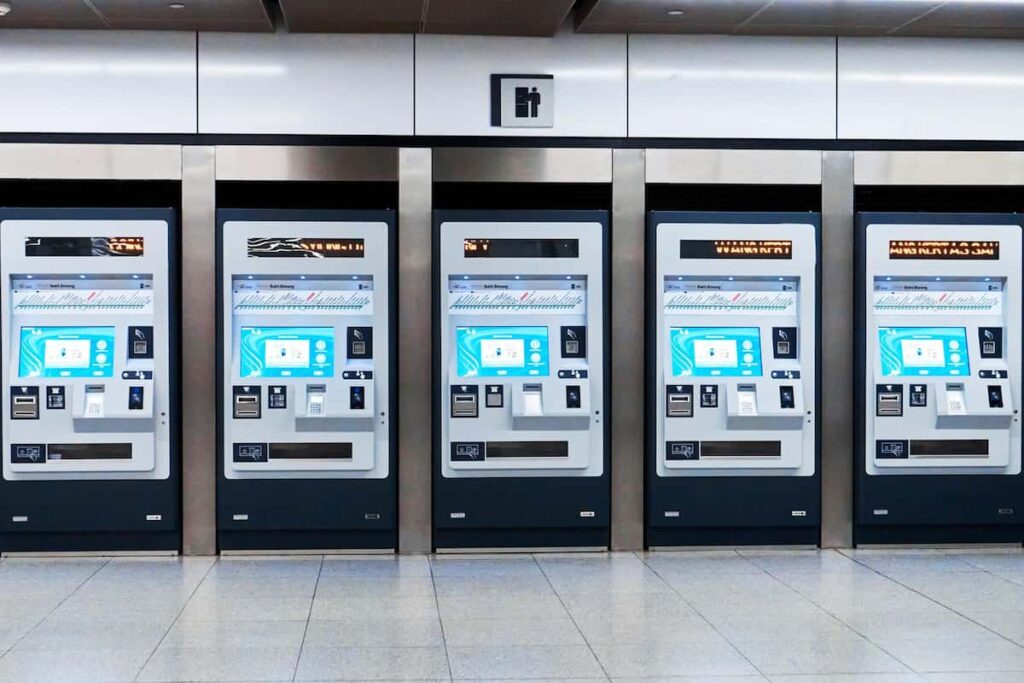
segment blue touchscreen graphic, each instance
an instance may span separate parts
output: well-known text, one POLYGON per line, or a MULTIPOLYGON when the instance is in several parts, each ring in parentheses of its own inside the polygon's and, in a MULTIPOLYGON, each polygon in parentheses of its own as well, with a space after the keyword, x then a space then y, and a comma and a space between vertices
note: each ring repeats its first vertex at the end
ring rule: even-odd
POLYGON ((756 327, 727 327, 701 328, 670 328, 670 340, 673 375, 703 377, 711 376, 731 377, 762 376, 760 330, 756 327))
POLYGON ((241 378, 274 377, 333 377, 334 355, 334 327, 242 327, 240 339, 240 374, 241 378))
POLYGON ((457 372, 460 377, 530 376, 547 376, 549 372, 548 343, 548 328, 543 326, 488 326, 484 327, 459 327, 456 331, 457 361, 457 372))
POLYGON ((970 376, 966 329, 958 327, 879 327, 878 334, 882 376, 970 376))
POLYGON ((110 378, 113 374, 115 327, 22 327, 21 332, 19 363, 19 377, 63 378, 88 377, 110 378))

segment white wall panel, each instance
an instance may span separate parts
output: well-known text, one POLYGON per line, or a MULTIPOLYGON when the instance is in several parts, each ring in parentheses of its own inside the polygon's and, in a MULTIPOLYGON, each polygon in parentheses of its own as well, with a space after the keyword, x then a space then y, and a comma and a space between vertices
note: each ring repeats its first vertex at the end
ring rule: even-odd
POLYGON ((200 33, 199 45, 199 127, 201 133, 298 134, 331 135, 411 135, 413 131, 413 36, 399 35, 255 34, 200 33))
POLYGON ((196 54, 194 33, 164 32, 64 31, 0 30, 0 132, 45 133, 196 133, 196 54))
POLYGON ((416 37, 416 133, 420 135, 593 136, 622 137, 626 135, 626 36, 582 36, 564 32, 553 38, 466 37, 422 35, 416 37), (555 102, 554 127, 521 129, 490 127, 490 74, 554 74, 555 102))
POLYGON ((1022 140, 1024 135, 1024 43, 1016 41, 894 38, 872 39, 844 39, 839 41, 839 137, 850 139, 931 139, 1022 140))
POLYGON ((629 135, 637 137, 721 138, 834 138, 835 134, 836 106, 835 40, 831 38, 692 36, 629 36, 629 135))

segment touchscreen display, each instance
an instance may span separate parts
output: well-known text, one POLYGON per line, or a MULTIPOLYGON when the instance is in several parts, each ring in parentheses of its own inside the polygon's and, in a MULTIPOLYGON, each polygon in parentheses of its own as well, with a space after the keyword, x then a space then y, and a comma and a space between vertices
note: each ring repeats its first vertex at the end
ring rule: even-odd
POLYGON ((910 328, 880 327, 879 332, 879 348, 882 376, 966 376, 970 374, 966 329, 958 327, 914 327, 910 328))
POLYGON ((741 376, 762 376, 760 333, 759 328, 732 327, 702 328, 670 328, 672 371, 673 376, 720 376, 724 377, 741 376))
POLYGON ((244 378, 271 377, 333 377, 334 355, 334 327, 242 327, 240 333, 240 376, 244 378))
POLYGON ((22 327, 21 332, 19 370, 19 377, 59 378, 64 377, 89 377, 110 378, 113 374, 115 327, 22 327))
POLYGON ((486 326, 482 327, 457 327, 456 332, 457 360, 457 374, 461 377, 527 376, 547 376, 549 372, 548 345, 548 328, 543 326, 529 326, 513 327, 486 326))

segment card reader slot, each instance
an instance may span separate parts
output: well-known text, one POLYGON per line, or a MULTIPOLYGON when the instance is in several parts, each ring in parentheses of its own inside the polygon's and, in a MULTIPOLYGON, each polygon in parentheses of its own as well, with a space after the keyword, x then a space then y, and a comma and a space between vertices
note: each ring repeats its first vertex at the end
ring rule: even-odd
POLYGON ((351 460, 353 456, 353 450, 352 443, 344 442, 311 442, 307 443, 269 443, 269 460, 290 460, 305 459, 328 460, 351 460))
POLYGON ((132 460, 132 443, 77 443, 75 444, 48 444, 47 449, 47 460, 132 460))
POLYGON ((508 442, 486 442, 486 456, 487 460, 501 458, 568 458, 568 441, 510 441, 508 442))
POLYGON ((12 416, 14 419, 35 418, 38 416, 38 396, 14 396, 12 399, 12 416))
POLYGON ((989 453, 989 441, 985 439, 963 439, 959 440, 910 440, 910 457, 987 457, 989 453))
POLYGON ((886 392, 877 394, 877 414, 880 416, 902 416, 902 393, 896 392, 886 392))
POLYGON ((700 441, 700 458, 781 458, 781 441, 700 441))

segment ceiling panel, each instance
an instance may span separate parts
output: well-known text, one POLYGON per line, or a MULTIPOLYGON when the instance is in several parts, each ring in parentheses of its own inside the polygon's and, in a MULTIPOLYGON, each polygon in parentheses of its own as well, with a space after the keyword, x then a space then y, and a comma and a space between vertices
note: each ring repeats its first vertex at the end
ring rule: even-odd
POLYGON ((851 26, 896 28, 940 6, 944 0, 776 0, 750 20, 750 24, 781 26, 833 26, 840 27, 851 26))
POLYGON ((1024 5, 1020 1, 990 0, 983 2, 968 0, 953 0, 923 16, 907 26, 906 35, 916 34, 920 31, 932 31, 942 29, 993 29, 1000 30, 1024 28, 1024 5))
POLYGON ((263 0, 88 0, 114 29, 160 30, 237 31, 273 31, 273 23, 263 0), (172 4, 182 4, 183 8, 175 9, 172 4))
POLYGON ((577 9, 576 22, 577 30, 581 32, 610 33, 672 33, 731 32, 751 18, 769 4, 771 0, 588 0, 577 9), (669 15, 670 11, 682 11, 679 15, 669 15))
POLYGON ((0 18, 0 28, 49 28, 72 29, 101 29, 109 27, 81 0, 5 0, 12 6, 12 10, 7 16, 0 18))
POLYGON ((528 36, 551 36, 556 33, 572 9, 575 0, 429 0, 423 31, 428 33, 445 34, 509 35, 528 36))
POLYGON ((288 29, 293 32, 403 33, 415 33, 419 30, 422 17, 424 0, 279 0, 288 29))

